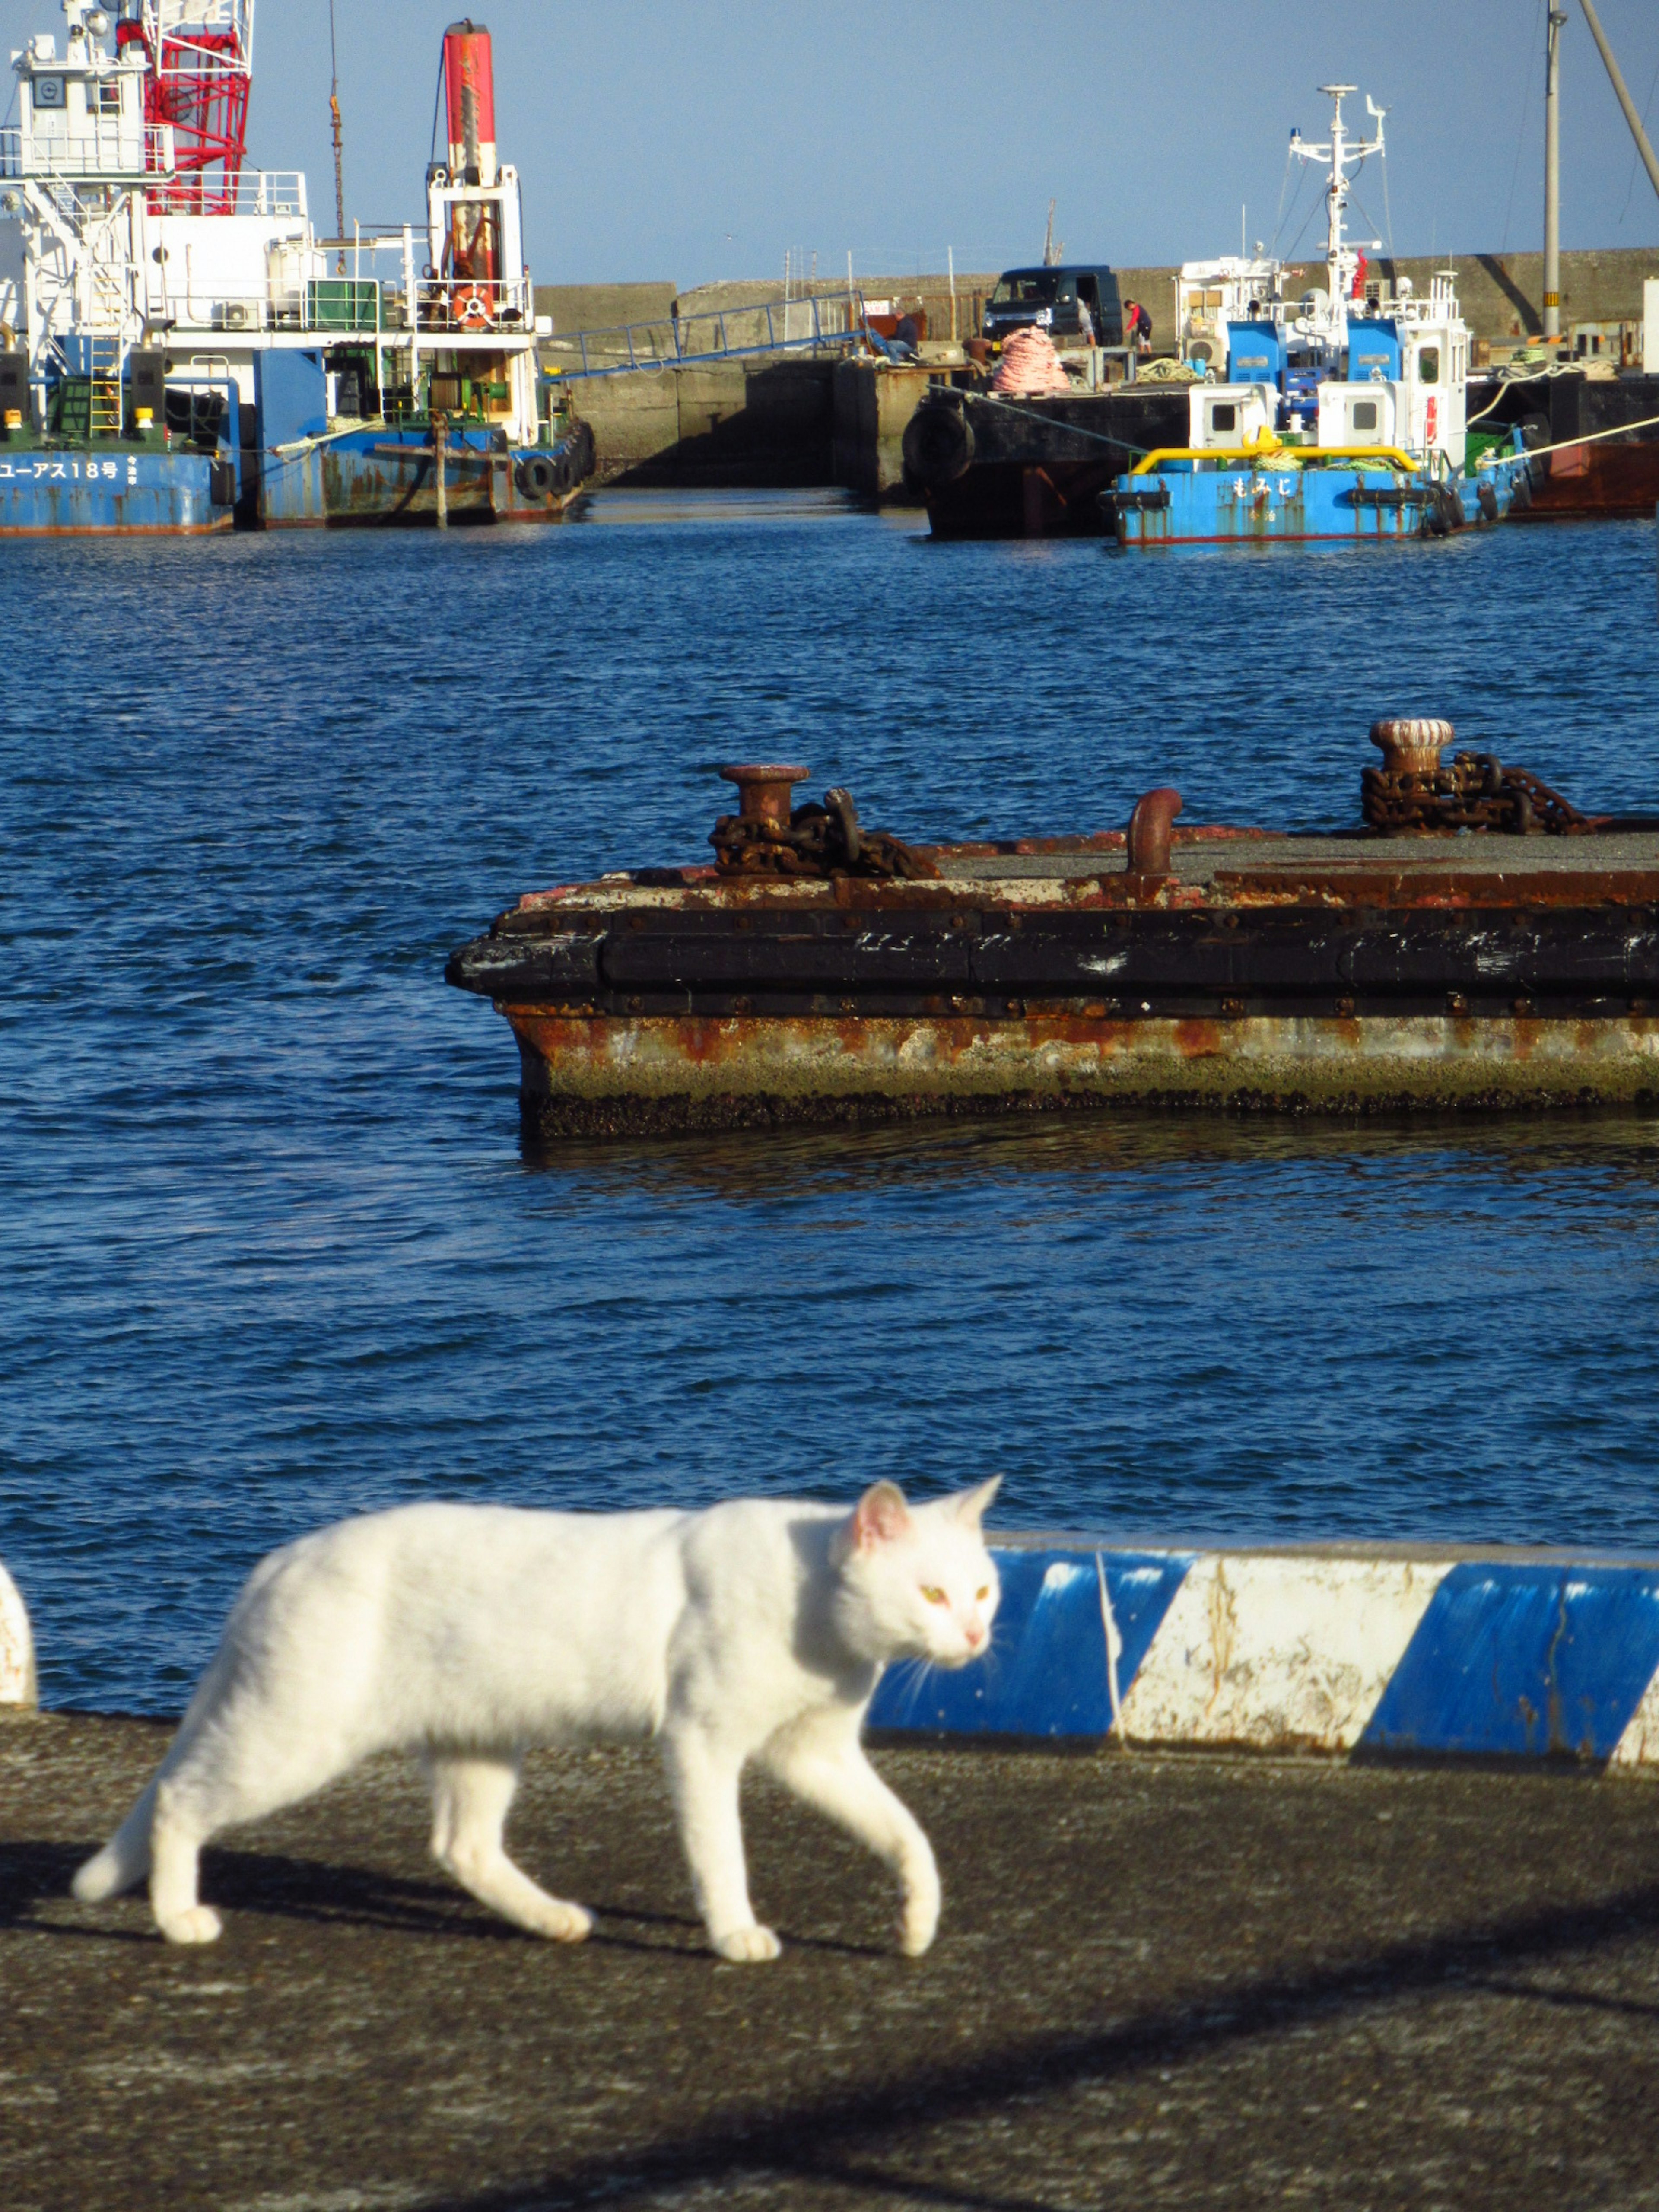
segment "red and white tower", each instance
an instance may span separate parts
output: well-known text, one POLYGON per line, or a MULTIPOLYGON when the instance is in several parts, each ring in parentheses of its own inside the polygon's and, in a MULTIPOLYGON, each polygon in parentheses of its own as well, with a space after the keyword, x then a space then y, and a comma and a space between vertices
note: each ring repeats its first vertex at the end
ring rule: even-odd
POLYGON ((246 118, 252 77, 254 0, 122 0, 116 33, 118 51, 140 45, 147 63, 146 122, 172 130, 174 165, 169 181, 151 191, 151 206, 163 213, 228 214, 235 211, 238 179, 246 153, 246 118))

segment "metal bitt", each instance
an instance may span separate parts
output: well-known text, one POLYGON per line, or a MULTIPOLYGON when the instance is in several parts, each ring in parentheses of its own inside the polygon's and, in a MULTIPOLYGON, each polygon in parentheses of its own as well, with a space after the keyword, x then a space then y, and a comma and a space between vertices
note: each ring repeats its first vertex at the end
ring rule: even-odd
POLYGON ((1547 17, 1544 255, 1543 273, 1543 337, 1547 342, 1560 337, 1559 295, 1559 70, 1560 32, 1568 19, 1565 10, 1552 7, 1547 17))
POLYGON ((1172 788, 1162 787, 1142 795, 1132 812, 1127 832, 1127 872, 1133 877, 1167 878, 1170 872, 1170 851, 1173 819, 1182 809, 1182 795, 1172 788))
POLYGON ((1370 738, 1383 753, 1383 773, 1389 777, 1409 775, 1431 778, 1439 769, 1443 753, 1455 740, 1455 727, 1449 721, 1437 718, 1384 718, 1371 724, 1370 738))
POLYGON ((720 767, 719 775, 738 787, 740 819, 766 822, 787 830, 791 821, 793 787, 808 778, 811 770, 803 765, 756 764, 733 764, 720 767))

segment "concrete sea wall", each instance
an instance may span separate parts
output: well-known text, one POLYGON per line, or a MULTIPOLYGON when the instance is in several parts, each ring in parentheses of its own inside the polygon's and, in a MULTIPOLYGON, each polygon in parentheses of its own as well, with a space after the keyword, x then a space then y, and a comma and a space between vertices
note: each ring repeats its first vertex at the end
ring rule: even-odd
MULTIPOLYGON (((879 374, 871 368, 794 356, 641 371, 582 381, 579 407, 595 431, 599 481, 638 485, 789 487, 838 484, 874 499, 901 495, 900 441, 926 374, 879 374)), ((730 344, 757 344, 766 337, 761 307, 781 298, 781 279, 708 284, 682 294, 669 282, 537 288, 537 311, 551 315, 558 338, 641 325, 640 349, 672 355, 674 316, 688 331, 702 318, 725 315, 730 344)), ((1541 331, 1541 255, 1475 254, 1379 260, 1376 271, 1426 290, 1433 265, 1455 267, 1464 312, 1477 340, 1502 344, 1541 331)), ((1562 255, 1563 323, 1636 321, 1641 316, 1644 277, 1659 275, 1659 249, 1619 248, 1562 255)), ((948 276, 933 273, 860 279, 866 297, 887 300, 896 312, 923 312, 930 337, 949 337, 953 310, 948 276)), ((1146 305, 1160 349, 1174 338, 1176 268, 1164 265, 1119 268, 1121 293, 1146 305)), ((963 337, 975 332, 996 272, 962 272, 955 279, 956 329, 963 337)), ((844 279, 825 278, 794 292, 829 296, 844 289, 844 279)), ((1322 275, 1316 260, 1293 264, 1311 284, 1322 275)), ((563 346, 545 358, 568 368, 573 356, 563 346)))
POLYGON ((997 1541, 1003 1599, 988 1660, 956 1675, 896 1668, 881 1685, 871 1717, 875 1728, 965 1735, 1115 1740, 1135 1746, 1370 1756, 1549 1758, 1619 1770, 1659 1770, 1659 1561, 1622 1562, 1549 1553, 1349 1546, 1273 1550, 1135 1549, 1036 1538, 997 1541))

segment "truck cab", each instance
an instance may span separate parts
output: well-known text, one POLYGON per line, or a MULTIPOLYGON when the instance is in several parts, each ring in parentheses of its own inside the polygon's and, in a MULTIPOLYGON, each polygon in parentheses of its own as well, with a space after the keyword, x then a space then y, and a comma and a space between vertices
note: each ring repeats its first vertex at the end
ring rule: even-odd
POLYGON ((1095 343, 1115 347, 1123 343, 1121 301, 1117 277, 1106 264, 1060 264, 1011 269, 1000 276, 984 311, 983 336, 1000 343, 1019 328, 1041 327, 1057 343, 1095 343))

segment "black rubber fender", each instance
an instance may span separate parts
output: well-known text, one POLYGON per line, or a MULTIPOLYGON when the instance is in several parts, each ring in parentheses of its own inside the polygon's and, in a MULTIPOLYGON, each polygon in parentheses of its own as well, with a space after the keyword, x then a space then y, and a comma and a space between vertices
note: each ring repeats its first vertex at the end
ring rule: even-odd
POLYGON ((1499 518, 1499 506, 1495 489, 1491 483, 1482 483, 1477 489, 1477 502, 1483 519, 1488 523, 1496 522, 1499 518))
POLYGON ((515 473, 519 489, 526 497, 538 499, 547 498, 558 488, 556 467, 551 455, 538 453, 523 458, 519 463, 515 473))
POLYGON ((902 444, 905 475, 926 489, 937 489, 958 480, 972 465, 975 448, 972 426, 960 402, 951 399, 927 400, 918 406, 906 427, 902 444))

